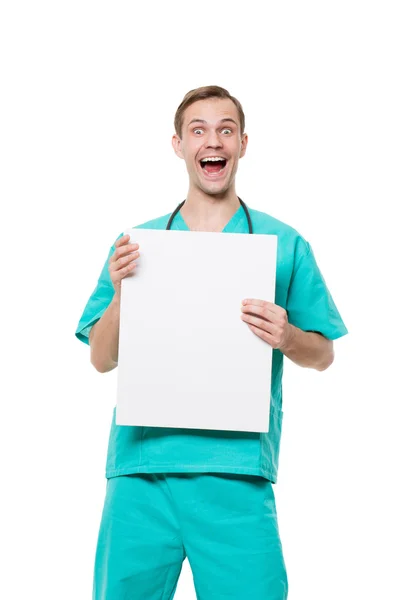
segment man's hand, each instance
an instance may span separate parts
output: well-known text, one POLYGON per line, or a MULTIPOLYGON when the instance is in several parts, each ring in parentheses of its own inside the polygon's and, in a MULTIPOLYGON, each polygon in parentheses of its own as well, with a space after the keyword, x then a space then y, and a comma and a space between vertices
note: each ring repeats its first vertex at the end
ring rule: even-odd
POLYGON ((332 363, 334 359, 333 341, 325 337, 320 332, 304 331, 289 323, 286 310, 273 303, 256 299, 243 299, 241 317, 248 325, 255 334, 265 341, 273 348, 279 350, 299 366, 314 368, 320 371, 327 369, 332 363))
POLYGON ((130 235, 128 233, 115 241, 115 252, 110 258, 108 267, 110 276, 115 292, 115 297, 120 300, 121 294, 121 285, 122 279, 135 269, 136 265, 135 261, 140 255, 138 249, 140 244, 134 243, 130 243, 130 235))
POLYGON ((290 342, 294 334, 293 327, 289 324, 286 310, 276 304, 262 300, 254 299, 247 299, 242 301, 242 313, 241 317, 243 321, 247 322, 251 330, 269 344, 273 348, 282 350, 291 343, 290 342))

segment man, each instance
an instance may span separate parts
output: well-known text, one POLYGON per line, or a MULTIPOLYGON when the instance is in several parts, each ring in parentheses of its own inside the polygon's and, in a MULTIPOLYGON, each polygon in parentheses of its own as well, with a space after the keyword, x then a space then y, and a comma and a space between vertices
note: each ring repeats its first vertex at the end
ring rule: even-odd
MULTIPOLYGON (((177 109, 172 144, 176 155, 185 160, 189 178, 189 190, 184 204, 174 212, 138 226, 142 228, 243 233, 276 234, 278 243, 275 304, 255 297, 243 299, 242 318, 244 325, 273 348, 269 433, 147 427, 116 426, 114 413, 109 442, 106 471, 107 489, 95 560, 93 598, 110 600, 135 599, 151 600, 173 598, 184 558, 188 557, 192 570, 197 597, 202 600, 229 598, 240 600, 284 600, 288 593, 288 582, 279 533, 272 484, 276 483, 282 421, 282 372, 284 355, 300 366, 326 370, 334 359, 333 340, 345 335, 347 331, 318 267, 310 244, 294 229, 265 213, 247 208, 235 193, 235 177, 239 160, 246 152, 248 137, 244 132, 245 120, 241 105, 228 91, 216 85, 190 91, 177 109)), ((121 234, 111 248, 95 289, 89 299, 76 330, 77 338, 90 344, 92 363, 100 373, 117 367, 121 280, 135 269, 135 261, 139 256, 138 245, 121 234)))

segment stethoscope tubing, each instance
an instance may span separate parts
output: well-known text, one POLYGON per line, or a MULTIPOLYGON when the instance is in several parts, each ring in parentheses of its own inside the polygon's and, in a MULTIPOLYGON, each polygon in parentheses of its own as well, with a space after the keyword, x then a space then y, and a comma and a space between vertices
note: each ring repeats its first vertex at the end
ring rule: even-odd
MULTIPOLYGON (((251 234, 253 233, 253 229, 252 222, 247 206, 239 196, 238 198, 245 212, 248 224, 248 233, 251 234)), ((185 203, 186 199, 184 201, 179 204, 173 212, 170 217, 167 225, 166 230, 170 230, 174 219, 176 215, 185 203)))

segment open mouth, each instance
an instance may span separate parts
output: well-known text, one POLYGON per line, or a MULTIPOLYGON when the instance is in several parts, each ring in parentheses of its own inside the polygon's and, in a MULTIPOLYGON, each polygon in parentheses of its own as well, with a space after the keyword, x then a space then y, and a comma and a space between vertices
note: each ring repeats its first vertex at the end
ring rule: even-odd
POLYGON ((211 161, 202 159, 200 163, 202 170, 209 176, 216 176, 222 173, 227 163, 227 159, 215 160, 211 161))

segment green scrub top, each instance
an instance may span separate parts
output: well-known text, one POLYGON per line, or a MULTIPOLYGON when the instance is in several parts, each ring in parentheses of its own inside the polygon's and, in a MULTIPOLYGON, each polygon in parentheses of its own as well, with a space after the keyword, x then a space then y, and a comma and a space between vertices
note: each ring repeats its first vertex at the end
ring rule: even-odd
MULTIPOLYGON (((277 478, 282 422, 282 392, 283 352, 273 348, 269 429, 268 433, 176 428, 115 425, 116 407, 114 407, 108 446, 106 466, 106 478, 136 473, 201 472, 214 472, 259 475, 276 484, 277 478)), ((302 330, 319 332, 329 339, 334 340, 348 333, 317 264, 311 246, 295 229, 265 213, 248 208, 253 224, 253 234, 272 234, 278 236, 275 303, 287 311, 289 322, 302 330)), ((112 244, 96 285, 84 309, 75 333, 78 339, 89 345, 89 330, 102 316, 112 299, 114 290, 108 270, 109 260, 116 248, 112 244)), ((244 209, 241 205, 221 233, 248 233, 248 225, 244 209)), ((171 213, 147 222, 132 228, 165 230, 171 213)), ((179 211, 173 221, 172 230, 190 231, 179 211)))

